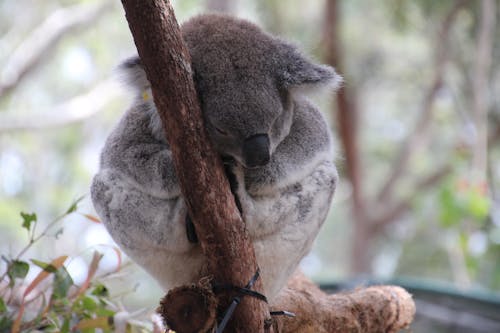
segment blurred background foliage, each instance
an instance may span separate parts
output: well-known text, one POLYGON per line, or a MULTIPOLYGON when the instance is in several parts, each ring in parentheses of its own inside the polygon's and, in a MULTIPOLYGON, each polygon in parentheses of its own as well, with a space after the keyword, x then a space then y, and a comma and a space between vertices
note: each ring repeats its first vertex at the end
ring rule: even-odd
MULTIPOLYGON (((266 30, 292 40, 317 60, 334 65, 345 78, 344 86, 337 96, 314 96, 335 132, 338 149, 337 160, 341 181, 327 221, 312 252, 303 262, 304 271, 318 281, 338 281, 363 276, 380 278, 409 277, 450 284, 463 290, 500 291, 500 145, 500 39, 499 10, 495 1, 407 0, 363 1, 359 0, 267 1, 173 0, 179 22, 208 10, 222 10, 256 22, 266 30)), ((134 47, 120 3, 116 1, 34 0, 0 1, 0 251, 6 259, 0 263, 0 273, 6 269, 8 258, 13 258, 25 245, 27 240, 20 212, 36 213, 40 224, 48 223, 78 197, 88 194, 91 177, 97 171, 99 153, 107 134, 127 107, 130 96, 113 78, 113 70, 120 61, 134 53, 134 47)), ((49 236, 31 247, 25 256, 49 262, 60 255, 68 255, 71 259, 65 267, 76 284, 85 282, 95 248, 103 254, 98 267, 103 273, 115 270, 119 258, 103 226, 87 217, 95 214, 87 195, 79 204, 79 213, 67 217, 57 238, 49 236)), ((111 290, 115 298, 132 308, 148 307, 153 309, 162 293, 157 285, 133 264, 127 273, 113 280, 111 290)), ((36 272, 29 272, 25 280, 35 279, 36 272)))

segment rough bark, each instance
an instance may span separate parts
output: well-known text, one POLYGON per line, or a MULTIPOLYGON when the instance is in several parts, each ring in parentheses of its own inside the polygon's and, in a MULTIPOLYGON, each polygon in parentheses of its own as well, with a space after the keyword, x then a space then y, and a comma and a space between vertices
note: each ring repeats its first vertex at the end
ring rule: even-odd
POLYGON ((204 284, 196 285, 192 285, 179 287, 172 290, 161 300, 158 310, 168 327, 176 332, 187 333, 201 333, 210 332, 216 324, 216 314, 217 300, 210 285, 204 284))
POLYGON ((341 333, 345 332, 384 333, 397 332, 409 326, 413 319, 415 312, 415 304, 410 294, 400 287, 394 286, 376 286, 357 289, 351 292, 328 295, 322 291, 300 272, 296 272, 287 285, 280 293, 272 305, 272 309, 285 309, 295 313, 296 317, 292 318, 286 317, 275 317, 274 327, 276 332, 285 333, 341 333))
MULTIPOLYGON (((349 332, 370 333, 392 333, 408 327, 412 321, 415 313, 415 304, 411 296, 402 288, 395 286, 376 286, 364 288, 359 288, 354 291, 330 295, 323 292, 310 280, 298 270, 288 282, 287 286, 283 288, 272 304, 272 310, 279 311, 286 310, 295 314, 295 317, 283 316, 273 316, 273 326, 274 332, 285 333, 339 333, 349 332)), ((215 323, 211 307, 214 301, 214 296, 209 286, 202 282, 200 284, 174 289, 162 302, 160 311, 165 317, 186 318, 177 324, 180 332, 197 332, 204 333, 211 332, 215 323), (197 300, 196 307, 188 300, 192 299, 197 300)))
MULTIPOLYGON (((244 287, 256 272, 257 268, 254 251, 243 222, 237 209, 219 157, 211 145, 203 125, 202 116, 192 78, 189 53, 184 44, 170 1, 158 0, 122 0, 129 26, 152 89, 155 104, 162 120, 167 139, 170 145, 181 189, 197 232, 200 243, 208 262, 208 268, 216 283, 227 284, 244 287)), ((243 297, 227 330, 231 332, 263 332, 265 320, 269 315, 266 303, 250 297, 243 297)), ((233 295, 229 293, 223 293, 219 300, 219 315, 227 307, 233 295)), ((262 282, 258 279, 254 290, 262 291, 262 282)))

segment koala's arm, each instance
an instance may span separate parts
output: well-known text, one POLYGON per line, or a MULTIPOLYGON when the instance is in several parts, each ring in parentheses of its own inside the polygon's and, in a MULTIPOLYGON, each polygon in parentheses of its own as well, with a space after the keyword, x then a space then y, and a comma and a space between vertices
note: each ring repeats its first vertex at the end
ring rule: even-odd
POLYGON ((266 295, 270 300, 274 297, 289 277, 297 267, 301 260, 309 251, 318 233, 326 218, 337 183, 337 171, 332 161, 324 160, 312 168, 307 176, 286 187, 267 192, 261 195, 251 195, 240 188, 238 194, 247 228, 253 241, 257 259, 262 274, 266 295))
POLYGON ((109 169, 119 172, 131 185, 152 196, 163 199, 171 199, 180 196, 180 190, 174 167, 170 149, 167 142, 153 133, 151 127, 151 118, 156 116, 147 104, 140 104, 130 108, 110 135, 106 143, 101 156, 101 169, 109 169))
POLYGON ((253 233, 260 236, 271 234, 286 224, 307 223, 317 225, 318 229, 323 221, 315 221, 308 219, 308 215, 311 209, 319 208, 323 206, 328 209, 337 185, 338 177, 337 170, 332 161, 324 160, 311 169, 309 174, 291 184, 284 187, 279 187, 272 191, 268 189, 260 195, 251 194, 239 186, 238 191, 238 197, 241 202, 243 214, 246 221, 250 219, 254 229, 253 233))
POLYGON ((278 145, 268 164, 262 168, 245 170, 244 182, 248 193, 253 196, 259 196, 276 192, 295 184, 299 183, 308 176, 313 173, 315 168, 324 161, 330 161, 334 170, 333 161, 334 153, 331 135, 325 120, 319 111, 305 99, 294 101, 294 111, 293 121, 289 135, 278 145))
POLYGON ((91 187, 91 196, 95 209, 112 237, 125 253, 144 268, 160 282, 162 286, 166 289, 186 281, 195 281, 203 257, 200 253, 195 255, 195 246, 188 241, 184 222, 187 214, 187 209, 180 192, 168 144, 159 136, 151 132, 151 110, 141 105, 132 107, 124 116, 109 136, 102 153, 100 171, 94 176, 91 187))

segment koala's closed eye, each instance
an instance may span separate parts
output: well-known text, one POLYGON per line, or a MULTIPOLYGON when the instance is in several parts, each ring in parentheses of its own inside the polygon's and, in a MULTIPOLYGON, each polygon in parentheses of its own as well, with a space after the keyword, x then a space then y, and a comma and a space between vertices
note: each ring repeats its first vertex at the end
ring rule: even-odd
POLYGON ((214 126, 214 127, 217 132, 218 133, 224 136, 228 136, 229 134, 229 133, 223 130, 216 126, 214 126))

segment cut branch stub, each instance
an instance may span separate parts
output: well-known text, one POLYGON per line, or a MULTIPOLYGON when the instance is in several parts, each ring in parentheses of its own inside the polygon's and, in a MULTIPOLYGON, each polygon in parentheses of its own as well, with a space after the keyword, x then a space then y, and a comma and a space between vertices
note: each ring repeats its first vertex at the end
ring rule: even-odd
POLYGON ((216 310, 218 302, 215 295, 209 287, 198 285, 192 285, 188 286, 184 286, 172 289, 168 293, 161 301, 158 310, 164 320, 164 324, 174 331, 186 333, 209 332, 215 326, 216 320, 216 310))

